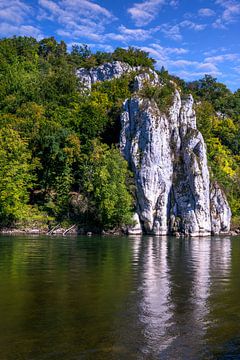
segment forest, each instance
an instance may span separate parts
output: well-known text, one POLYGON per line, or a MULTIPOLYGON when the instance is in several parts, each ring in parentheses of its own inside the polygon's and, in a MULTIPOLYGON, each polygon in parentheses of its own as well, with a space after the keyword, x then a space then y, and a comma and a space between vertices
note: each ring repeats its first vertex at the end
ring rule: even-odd
MULTIPOLYGON (((13 37, 0 39, 0 228, 13 227, 36 227, 46 229, 60 223, 66 227, 77 224, 81 227, 95 231, 123 228, 131 222, 135 204, 135 193, 133 177, 128 165, 119 152, 120 117, 123 101, 132 95, 134 73, 127 74, 118 79, 95 84, 91 92, 84 91, 75 71, 80 68, 89 68, 117 60, 136 66, 155 69, 155 61, 144 51, 131 47, 127 49, 118 48, 112 53, 98 51, 93 53, 87 45, 75 46, 68 53, 66 44, 51 37, 38 41, 31 37, 13 37)), ((172 80, 176 83, 183 96, 190 93, 194 96, 198 127, 204 137, 207 147, 210 173, 225 191, 233 214, 233 226, 240 226, 240 88, 234 93, 207 73, 201 80, 187 82, 171 74, 163 67, 157 71, 164 85, 161 89, 146 89, 147 96, 154 98, 163 111, 167 111, 172 90, 172 80)))

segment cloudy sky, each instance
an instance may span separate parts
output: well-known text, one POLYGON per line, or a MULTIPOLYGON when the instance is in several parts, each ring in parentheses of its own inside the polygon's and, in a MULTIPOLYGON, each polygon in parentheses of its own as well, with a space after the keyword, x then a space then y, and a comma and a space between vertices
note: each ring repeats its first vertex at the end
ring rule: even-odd
POLYGON ((240 88, 240 0, 148 0, 144 1, 120 0, 62 0, 58 1, 48 0, 0 0, 0 33, 2 37, 17 35, 24 35, 33 36, 39 39, 53 35, 59 40, 63 39, 71 50, 72 43, 89 44, 93 50, 99 50, 111 51, 118 46, 124 47, 131 46, 140 47, 150 53, 157 61, 157 67, 165 66, 170 72, 188 80, 201 78, 205 73, 210 74, 226 84, 233 90, 240 88))

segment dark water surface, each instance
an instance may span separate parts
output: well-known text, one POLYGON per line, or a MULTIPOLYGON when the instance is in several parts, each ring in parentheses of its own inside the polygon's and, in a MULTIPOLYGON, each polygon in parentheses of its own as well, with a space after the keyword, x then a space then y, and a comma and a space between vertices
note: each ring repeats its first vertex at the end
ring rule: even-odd
POLYGON ((171 360, 224 359, 240 359, 240 237, 182 239, 143 237, 90 237, 62 238, 38 237, 1 237, 0 239, 0 360, 11 359, 27 360, 64 359, 70 360, 85 359, 167 359, 171 360))

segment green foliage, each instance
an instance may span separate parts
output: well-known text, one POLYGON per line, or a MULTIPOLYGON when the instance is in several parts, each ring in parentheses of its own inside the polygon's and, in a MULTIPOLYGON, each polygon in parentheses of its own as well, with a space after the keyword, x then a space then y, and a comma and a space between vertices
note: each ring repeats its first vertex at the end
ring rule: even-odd
MULTIPOLYGON (((120 203, 115 212, 109 204, 111 191, 107 196, 107 187, 102 186, 104 193, 100 202, 100 195, 86 191, 84 173, 88 173, 93 166, 93 161, 91 157, 92 142, 97 143, 101 138, 111 144, 118 141, 119 134, 118 123, 122 103, 130 94, 131 75, 96 85, 90 94, 81 93, 78 79, 75 74, 76 67, 90 68, 108 61, 119 60, 122 56, 135 65, 151 63, 146 53, 133 48, 116 52, 113 60, 113 54, 98 51, 94 54, 86 45, 74 46, 71 53, 67 53, 65 43, 56 41, 53 37, 43 39, 38 42, 34 38, 21 37, 0 40, 0 131, 6 133, 7 129, 10 143, 14 140, 12 134, 16 135, 15 141, 22 146, 22 159, 15 151, 12 156, 16 158, 16 165, 9 162, 9 174, 2 169, 3 184, 8 181, 12 188, 12 195, 2 199, 1 222, 25 222, 27 217, 30 219, 28 202, 34 205, 34 216, 40 219, 42 215, 38 213, 38 209, 59 221, 72 219, 81 221, 81 210, 75 213, 76 207, 73 206, 73 198, 90 212, 93 207, 100 210, 97 226, 111 227, 129 220, 129 196, 123 184, 128 176, 126 165, 116 149, 108 149, 101 145, 111 159, 111 163, 104 165, 109 172, 111 166, 114 174, 119 174, 121 194, 116 195, 120 203), (13 178, 10 169, 18 171, 20 180, 13 186, 13 178)), ((0 151, 4 151, 4 146, 2 142, 0 151)), ((109 179, 109 190, 113 186, 109 179)), ((2 156, 2 162, 8 158, 2 156)), ((96 173, 100 164, 96 164, 96 173)), ((102 155, 107 164, 107 159, 102 155)), ((112 204, 117 204, 114 199, 112 204)))
POLYGON ((212 176, 221 184, 224 189, 231 207, 232 212, 234 216, 239 216, 240 212, 240 205, 239 201, 240 195, 240 156, 234 156, 231 152, 226 146, 222 145, 220 140, 213 137, 207 140, 208 156, 209 164, 212 171, 212 176))
POLYGON ((199 80, 200 81, 195 81, 188 84, 188 87, 190 91, 203 100, 208 101, 214 106, 215 110, 219 110, 220 111, 221 109, 219 101, 223 98, 228 97, 231 93, 229 89, 223 84, 216 81, 218 80, 214 78, 210 75, 205 75, 205 77, 204 78, 199 80))
POLYGON ((110 145, 114 143, 118 143, 119 139, 119 135, 120 129, 119 130, 120 122, 120 117, 123 101, 131 96, 131 88, 133 80, 134 73, 125 75, 118 79, 113 79, 113 80, 100 83, 96 83, 93 87, 92 95, 96 93, 104 94, 108 100, 106 110, 106 114, 105 131, 102 131, 102 138, 106 143, 110 145))
POLYGON ((122 157, 119 152, 119 150, 113 147, 111 148, 104 144, 94 141, 92 145, 92 153, 88 159, 84 169, 84 188, 90 198, 90 202, 92 203, 92 211, 91 215, 93 222, 98 224, 102 227, 106 229, 117 227, 126 224, 131 223, 133 200, 127 187, 126 180, 130 175, 126 161, 122 157))
POLYGON ((83 67, 84 68, 89 69, 92 67, 101 65, 107 62, 109 62, 113 61, 112 55, 113 54, 104 52, 98 51, 94 54, 92 52, 90 48, 85 44, 81 45, 74 45, 72 46, 72 50, 69 57, 71 62, 75 67, 79 68, 83 67))
POLYGON ((155 60, 149 57, 149 53, 146 52, 140 49, 132 47, 127 48, 129 49, 118 48, 113 52, 112 56, 113 60, 115 60, 125 62, 132 66, 141 66, 150 68, 154 68, 155 60))
POLYGON ((30 213, 29 208, 27 204, 29 200, 29 194, 28 189, 32 186, 34 178, 33 176, 33 172, 35 165, 31 163, 31 152, 28 150, 26 142, 22 140, 18 132, 10 128, 0 129, 0 225, 8 225, 26 218, 30 213))
POLYGON ((155 101, 159 109, 162 113, 167 113, 172 103, 175 88, 173 84, 171 82, 167 82, 166 84, 161 87, 156 86, 152 86, 148 84, 146 84, 140 92, 140 94, 143 98, 147 98, 155 101))
POLYGON ((92 53, 91 49, 85 44, 81 45, 73 45, 72 50, 69 57, 71 62, 74 66, 78 68, 82 67, 87 69, 107 63, 105 62, 119 61, 127 63, 132 66, 140 66, 154 68, 155 60, 149 57, 149 53, 137 48, 129 47, 128 49, 118 48, 112 53, 97 51, 96 53, 92 53))
POLYGON ((213 178, 218 180, 219 184, 223 187, 226 193, 234 216, 239 216, 240 212, 239 197, 240 199, 240 187, 239 189, 240 175, 239 146, 239 125, 230 118, 217 116, 212 104, 206 101, 203 101, 196 106, 197 120, 198 129, 201 131, 207 144, 209 165, 211 169, 213 178))
POLYGON ((212 131, 214 118, 216 115, 213 107, 212 104, 206 101, 201 101, 203 102, 198 103, 196 107, 196 112, 197 122, 198 128, 201 132, 205 140, 210 138, 212 135, 212 131))

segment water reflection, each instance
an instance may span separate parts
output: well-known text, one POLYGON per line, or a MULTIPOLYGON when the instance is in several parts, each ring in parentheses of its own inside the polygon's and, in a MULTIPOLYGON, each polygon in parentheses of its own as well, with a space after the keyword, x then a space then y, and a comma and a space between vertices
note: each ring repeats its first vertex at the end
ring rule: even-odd
MULTIPOLYGON (((141 311, 139 316, 144 326, 145 343, 141 350, 145 356, 153 356, 153 358, 170 359, 194 359, 209 356, 210 352, 207 342, 207 334, 214 326, 216 319, 211 319, 211 312, 214 306, 210 307, 209 299, 213 290, 216 294, 216 285, 219 290, 219 282, 225 282, 230 281, 231 263, 231 238, 213 240, 209 238, 184 239, 154 238, 144 238, 144 250, 142 256, 143 264, 139 289, 141 300, 141 311)), ((221 288, 221 291, 226 291, 226 288, 221 288)))
POLYGON ((177 359, 239 359, 240 349, 240 268, 240 238, 214 238, 178 239, 166 237, 70 238, 22 238, 0 237, 0 347, 1 359, 66 359, 70 360, 85 359, 177 359))
POLYGON ((172 315, 169 302, 170 289, 169 284, 169 271, 167 261, 167 238, 161 241, 153 238, 145 239, 146 244, 143 256, 143 268, 141 278, 141 293, 142 297, 141 304, 140 320, 145 324, 145 331, 144 333, 146 341, 145 347, 142 350, 144 354, 152 353, 155 348, 158 351, 166 348, 172 340, 172 339, 165 336, 167 329, 170 324, 168 323, 172 315))

